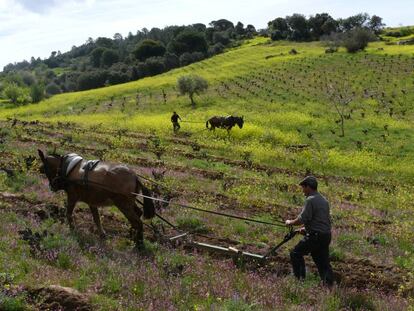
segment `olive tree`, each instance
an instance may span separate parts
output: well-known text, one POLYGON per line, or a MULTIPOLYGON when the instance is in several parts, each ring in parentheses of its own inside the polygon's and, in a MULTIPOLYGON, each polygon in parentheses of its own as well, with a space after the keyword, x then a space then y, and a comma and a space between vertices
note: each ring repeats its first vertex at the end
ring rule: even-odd
POLYGON ((11 103, 16 104, 18 103, 18 101, 22 94, 22 88, 20 88, 16 83, 12 83, 5 87, 4 92, 5 97, 10 100, 11 103))
POLYGON ((358 28, 348 32, 346 37, 344 41, 344 45, 348 52, 351 53, 355 53, 359 51, 363 51, 368 45, 369 42, 375 40, 375 37, 373 33, 367 29, 363 28, 358 28))
POLYGON ((208 82, 203 78, 199 76, 195 75, 185 75, 187 76, 182 76, 179 78, 177 83, 178 89, 181 95, 188 95, 190 99, 192 107, 195 108, 195 104, 194 97, 195 94, 199 94, 207 90, 208 86, 208 82))

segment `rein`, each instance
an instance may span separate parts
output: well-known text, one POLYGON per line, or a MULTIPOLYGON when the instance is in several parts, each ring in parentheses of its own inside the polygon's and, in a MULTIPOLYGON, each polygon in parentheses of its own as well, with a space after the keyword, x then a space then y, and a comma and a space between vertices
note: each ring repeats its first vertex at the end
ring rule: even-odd
POLYGON ((205 124, 205 121, 191 121, 183 120, 180 122, 185 123, 192 123, 201 124, 205 124))
MULTIPOLYGON (((217 215, 229 218, 237 219, 260 224, 272 226, 285 227, 284 222, 280 221, 276 221, 275 223, 253 219, 225 213, 209 210, 198 208, 196 207, 169 201, 142 194, 131 192, 133 193, 124 194, 116 192, 104 185, 96 182, 89 181, 90 184, 110 192, 121 195, 132 195, 136 197, 140 197, 149 199, 160 202, 178 206, 189 209, 195 210, 201 212, 217 215)), ((52 191, 60 190, 51 183, 59 182, 59 179, 63 179, 63 184, 71 183, 79 185, 83 185, 83 180, 71 180, 64 177, 59 173, 51 182, 49 176, 48 177, 52 191)), ((61 168, 63 160, 62 159, 59 168, 61 168)), ((45 173, 48 169, 45 164, 45 173)), ((158 215, 156 215, 160 218, 165 221, 158 215)))
POLYGON ((281 227, 286 227, 285 223, 282 221, 278 221, 278 219, 275 223, 248 218, 236 215, 219 212, 216 211, 199 208, 192 206, 165 200, 137 193, 132 193, 133 195, 145 198, 152 199, 152 200, 168 204, 177 206, 188 209, 195 210, 200 212, 212 214, 222 216, 228 218, 230 218, 242 220, 250 222, 257 223, 265 225, 281 227))

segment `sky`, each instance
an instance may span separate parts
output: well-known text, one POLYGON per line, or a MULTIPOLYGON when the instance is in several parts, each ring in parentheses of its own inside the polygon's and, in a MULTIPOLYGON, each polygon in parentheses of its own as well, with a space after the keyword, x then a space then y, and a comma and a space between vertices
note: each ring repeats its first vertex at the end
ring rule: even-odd
POLYGON ((162 27, 170 25, 181 25, 201 22, 207 24, 214 20, 225 18, 235 23, 240 21, 246 25, 251 23, 257 28, 265 28, 268 21, 277 17, 300 13, 307 15, 323 12, 330 13, 334 18, 345 17, 362 12, 382 16, 387 26, 414 25, 414 0, 274 0, 149 0, 0 0, 0 72, 5 64, 31 59, 31 56, 44 58, 49 56, 52 51, 69 51, 73 45, 78 46, 86 42, 89 37, 96 38, 100 36, 112 37, 116 33, 120 33, 125 36, 131 31, 133 33, 142 28, 162 27))

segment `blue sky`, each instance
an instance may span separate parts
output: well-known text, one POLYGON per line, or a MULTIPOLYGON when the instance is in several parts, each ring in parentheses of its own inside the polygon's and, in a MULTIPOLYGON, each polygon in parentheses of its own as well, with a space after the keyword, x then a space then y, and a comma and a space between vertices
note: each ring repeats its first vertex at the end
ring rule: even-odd
POLYGON ((0 0, 0 69, 8 63, 28 59, 32 56, 44 58, 50 55, 53 50, 67 51, 74 45, 79 45, 83 43, 90 37, 107 36, 111 37, 118 32, 125 35, 130 31, 134 33, 139 29, 172 25, 179 25, 200 22, 207 24, 211 21, 221 18, 226 18, 234 22, 241 21, 246 25, 250 23, 259 28, 265 27, 268 21, 276 17, 299 13, 309 15, 321 12, 327 12, 336 17, 345 17, 361 12, 382 16, 388 26, 409 25, 414 24, 414 0, 359 0, 329 0, 206 0, 202 1, 194 0, 68 0, 0 0))

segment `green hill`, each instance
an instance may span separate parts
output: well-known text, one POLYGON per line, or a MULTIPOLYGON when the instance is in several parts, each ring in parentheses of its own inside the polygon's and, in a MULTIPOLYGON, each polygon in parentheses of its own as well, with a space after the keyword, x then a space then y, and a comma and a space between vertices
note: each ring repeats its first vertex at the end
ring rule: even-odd
POLYGON ((237 114, 246 116, 246 128, 234 131, 232 136, 238 143, 231 152, 252 152, 254 159, 265 163, 305 169, 311 167, 315 172, 357 176, 375 175, 412 179, 414 167, 410 159, 414 149, 407 143, 413 136, 411 103, 413 99, 412 91, 413 47, 386 46, 380 43, 372 44, 366 53, 352 55, 342 52, 331 55, 324 53, 324 48, 316 43, 270 43, 265 39, 256 39, 238 48, 208 60, 161 75, 130 83, 90 91, 59 95, 41 103, 14 109, 3 109, 0 113, 1 118, 14 117, 53 122, 68 121, 88 126, 100 124, 105 127, 114 129, 123 128, 136 131, 170 133, 169 115, 176 109, 185 120, 202 122, 200 124, 188 123, 183 126, 183 132, 194 133, 192 139, 204 143, 223 144, 223 140, 216 141, 215 136, 207 132, 199 132, 208 118, 215 115, 237 114), (175 86, 178 77, 187 74, 197 74, 207 79, 210 85, 209 91, 197 99, 197 109, 191 109, 187 98, 178 96, 175 86), (345 120, 345 137, 339 137, 338 116, 333 105, 329 101, 326 84, 343 88, 343 82, 347 88, 346 93, 354 99, 349 106, 349 120, 345 120), (286 147, 296 144, 309 144, 311 149, 298 153, 286 152, 286 147), (294 48, 298 51, 298 55, 290 55, 289 51, 294 48), (163 100, 162 91, 167 94, 167 104, 163 100), (318 149, 327 151, 321 155, 318 149))
MULTIPOLYGON (((29 298, 31 284, 56 284, 72 287, 87 295, 96 309, 111 310, 150 309, 211 310, 339 309, 406 310, 412 301, 414 260, 412 204, 414 171, 413 158, 414 46, 389 45, 384 42, 371 43, 365 53, 348 54, 343 50, 329 55, 320 43, 272 42, 264 38, 256 38, 238 47, 198 63, 139 81, 88 91, 58 95, 39 103, 16 108, 0 102, 0 153, 0 273, 0 285, 21 289, 12 295, 6 290, 0 292, 10 304, 36 304, 29 298), (281 249, 277 258, 264 268, 246 266, 238 270, 231 260, 171 245, 155 238, 152 231, 146 227, 146 251, 139 254, 133 252, 127 222, 116 208, 102 209, 103 225, 109 236, 105 242, 99 241, 88 208, 81 204, 75 212, 76 232, 70 232, 62 217, 63 196, 50 193, 34 159, 37 148, 52 150, 56 146, 58 152, 77 152, 87 158, 98 158, 128 164, 140 174, 156 179, 165 187, 164 196, 183 203, 269 221, 296 216, 303 201, 298 182, 305 174, 312 173, 320 179, 320 191, 331 201, 334 232, 331 257, 334 270, 342 277, 342 284, 331 291, 319 290, 317 279, 311 274, 304 283, 296 283, 289 275, 288 250, 294 242, 281 249), (197 73, 209 82, 208 92, 195 97, 196 109, 191 108, 189 97, 178 95, 176 84, 180 76, 197 73), (211 115, 244 115, 245 125, 242 129, 207 131, 204 123, 211 115), (39 232, 48 231, 37 250, 20 239, 19 231, 26 228, 39 232), (179 133, 173 134, 170 119, 172 111, 177 111, 184 121, 179 133), (344 119, 344 136, 341 135, 341 115, 344 119)), ((262 253, 281 239, 286 231, 282 228, 250 225, 243 221, 224 219, 170 206, 162 210, 162 214, 184 231, 202 233, 193 237, 211 243, 262 253)), ((173 229, 164 228, 166 236, 177 234, 173 229)))

